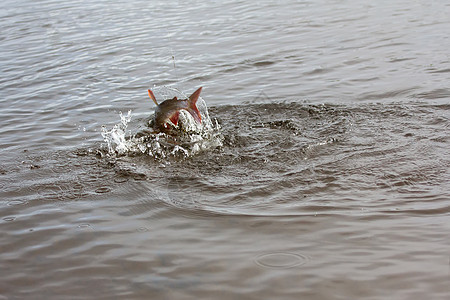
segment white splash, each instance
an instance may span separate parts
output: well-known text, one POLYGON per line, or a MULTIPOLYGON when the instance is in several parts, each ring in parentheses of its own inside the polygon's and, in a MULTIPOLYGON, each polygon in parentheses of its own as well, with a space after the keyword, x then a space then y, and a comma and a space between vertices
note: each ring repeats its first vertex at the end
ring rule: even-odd
MULTIPOLYGON (((116 156, 144 154, 158 159, 172 157, 188 157, 209 149, 213 149, 222 146, 222 136, 220 132, 220 126, 216 119, 213 123, 209 116, 205 101, 200 97, 197 102, 197 106, 202 116, 202 124, 197 123, 190 114, 184 111, 180 111, 180 116, 178 124, 176 128, 178 134, 174 136, 163 133, 156 133, 152 131, 151 127, 133 133, 128 128, 132 118, 131 110, 127 115, 120 114, 120 123, 115 125, 109 130, 103 125, 101 134, 107 146, 107 151, 109 156, 116 156)), ((180 99, 187 98, 184 94, 174 88, 164 87, 155 90, 164 95, 164 99, 176 96, 180 99)))
POLYGON ((104 139, 107 144, 109 154, 110 153, 117 153, 120 155, 125 153, 128 149, 128 142, 126 138, 126 131, 129 123, 130 123, 132 115, 130 110, 126 116, 124 116, 121 111, 119 114, 121 120, 120 123, 116 124, 111 130, 107 130, 106 126, 102 126, 102 130, 101 133, 104 139))

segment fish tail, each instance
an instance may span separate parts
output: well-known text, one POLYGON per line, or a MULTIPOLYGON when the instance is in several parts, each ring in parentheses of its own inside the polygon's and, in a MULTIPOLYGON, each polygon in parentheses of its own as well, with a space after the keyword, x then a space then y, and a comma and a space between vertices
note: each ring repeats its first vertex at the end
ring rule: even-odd
POLYGON ((201 115, 198 109, 196 104, 198 100, 200 94, 202 90, 202 87, 200 87, 189 97, 188 102, 188 109, 187 109, 189 112, 198 123, 201 123, 201 115))

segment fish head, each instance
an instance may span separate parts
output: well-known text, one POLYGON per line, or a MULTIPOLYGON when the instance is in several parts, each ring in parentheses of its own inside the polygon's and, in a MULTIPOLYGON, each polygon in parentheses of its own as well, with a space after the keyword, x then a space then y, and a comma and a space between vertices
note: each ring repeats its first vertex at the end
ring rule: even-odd
POLYGON ((159 104, 157 103, 156 98, 151 90, 148 90, 148 94, 157 106, 155 110, 153 126, 157 131, 167 132, 171 130, 173 126, 170 125, 178 126, 179 115, 181 110, 185 110, 189 112, 196 122, 197 121, 201 125, 201 115, 196 105, 202 88, 200 87, 187 99, 179 100, 175 97, 171 99, 167 99, 159 104))

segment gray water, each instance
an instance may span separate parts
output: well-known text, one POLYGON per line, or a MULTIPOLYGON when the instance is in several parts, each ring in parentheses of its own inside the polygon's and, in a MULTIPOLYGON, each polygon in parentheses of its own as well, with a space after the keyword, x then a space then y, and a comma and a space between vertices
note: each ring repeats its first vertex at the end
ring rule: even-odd
POLYGON ((0 128, 0 299, 447 299, 450 295, 450 187, 449 121, 450 115, 450 4, 446 1, 231 1, 130 1, 123 3, 108 1, 3 1, 0 10, 0 128), (108 154, 102 130, 120 123, 119 112, 132 112, 125 134, 128 139, 144 128, 155 107, 147 95, 147 88, 175 88, 188 94, 200 87, 211 118, 220 125, 220 140, 197 153, 154 157, 145 153, 108 154))

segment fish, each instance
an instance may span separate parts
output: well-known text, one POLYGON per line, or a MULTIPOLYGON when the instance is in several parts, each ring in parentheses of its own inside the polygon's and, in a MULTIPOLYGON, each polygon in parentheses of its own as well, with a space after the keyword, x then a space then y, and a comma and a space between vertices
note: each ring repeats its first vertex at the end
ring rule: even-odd
POLYGON ((153 121, 153 129, 156 131, 163 132, 167 133, 171 131, 171 123, 176 126, 178 125, 180 111, 185 110, 191 114, 195 121, 201 124, 202 120, 201 115, 198 109, 196 104, 200 94, 202 90, 202 86, 194 92, 187 99, 179 100, 175 96, 174 98, 165 100, 159 104, 158 103, 155 96, 152 91, 148 88, 148 94, 149 96, 157 106, 155 110, 153 121))

